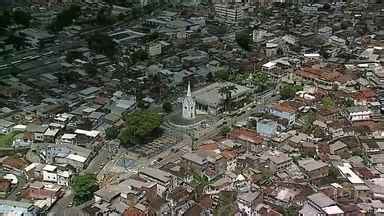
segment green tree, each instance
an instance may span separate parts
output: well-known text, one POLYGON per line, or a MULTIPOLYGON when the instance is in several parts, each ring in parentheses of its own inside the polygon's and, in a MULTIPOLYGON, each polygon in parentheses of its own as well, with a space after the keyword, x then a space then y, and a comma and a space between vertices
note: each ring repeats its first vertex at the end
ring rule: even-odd
POLYGON ((232 93, 236 91, 237 89, 238 88, 234 85, 226 85, 222 87, 218 90, 218 92, 221 96, 225 98, 224 100, 224 104, 225 110, 230 111, 232 107, 231 108, 232 102, 232 93))
POLYGON ((191 184, 194 189, 194 194, 193 192, 194 198, 194 200, 198 202, 201 198, 204 193, 204 192, 211 183, 211 182, 208 178, 208 177, 204 175, 200 175, 194 174, 192 180, 191 184))
POLYGON ((83 57, 82 53, 78 51, 74 50, 70 50, 72 51, 68 51, 65 56, 65 61, 69 63, 71 63, 76 59, 82 59, 83 57))
POLYGON ((16 24, 22 25, 26 27, 29 27, 31 19, 32 19, 32 16, 28 13, 24 11, 20 10, 15 10, 13 14, 13 18, 16 24))
POLYGON ((328 97, 324 97, 322 100, 322 105, 324 109, 333 109, 335 107, 335 103, 331 97, 327 96, 328 97))
POLYGON ((167 102, 164 102, 162 107, 165 112, 167 113, 171 113, 173 111, 173 107, 171 103, 169 101, 165 101, 167 102))
POLYGON ((96 75, 98 72, 96 65, 91 63, 88 63, 84 65, 84 69, 87 74, 92 77, 96 75))
POLYGON ((303 119, 303 128, 304 132, 309 133, 311 132, 314 126, 313 123, 316 119, 316 117, 315 113, 311 111, 311 112, 306 113, 306 114, 303 119))
POLYGON ((271 81, 267 74, 266 73, 258 72, 254 74, 253 73, 250 80, 252 85, 258 89, 255 89, 259 92, 263 92, 264 91, 270 87, 271 87, 271 81))
POLYGON ((234 192, 228 191, 223 191, 219 193, 219 201, 217 207, 214 209, 213 214, 215 216, 231 215, 235 215, 236 213, 237 207, 235 203, 236 199, 236 195, 234 192))
POLYGON ((111 15, 111 10, 107 8, 103 8, 99 10, 96 17, 96 23, 99 25, 105 26, 106 25, 110 25, 114 23, 115 23, 116 19, 111 15))
POLYGON ((247 51, 250 51, 251 49, 250 45, 251 41, 250 35, 249 31, 245 31, 243 32, 242 32, 236 35, 236 41, 239 46, 243 49, 247 51))
POLYGON ((350 107, 354 106, 354 100, 351 98, 349 97, 345 99, 345 103, 344 103, 346 107, 350 107))
POLYGON ((5 28, 12 24, 12 16, 10 12, 11 11, 5 10, 4 10, 0 16, 0 28, 5 28))
POLYGON ((74 198, 73 200, 75 205, 79 205, 92 199, 93 197, 94 192, 98 190, 98 186, 96 176, 92 174, 89 174, 85 175, 77 176, 73 178, 71 186, 74 193, 74 198))
POLYGON ((326 59, 330 57, 330 56, 327 51, 327 48, 325 46, 321 46, 320 51, 319 49, 319 54, 325 58, 326 59))
POLYGON ((160 37, 160 33, 156 32, 152 32, 154 33, 146 34, 143 39, 145 43, 146 43, 156 40, 160 37))
POLYGON ((97 33, 88 38, 88 47, 93 50, 97 53, 102 54, 112 59, 116 55, 117 51, 118 51, 115 43, 111 37, 109 35, 101 33, 97 33))
POLYGON ((141 111, 137 112, 129 113, 123 116, 126 124, 126 127, 120 132, 119 138, 122 144, 128 146, 138 144, 142 144, 158 135, 158 131, 160 127, 161 121, 161 117, 158 113, 145 111, 141 111))
POLYGON ((224 135, 229 134, 227 133, 231 132, 231 128, 228 126, 224 126, 221 130, 221 134, 224 135))
POLYGON ((212 72, 209 72, 206 76, 206 80, 209 82, 214 82, 215 80, 213 75, 212 72))
POLYGON ((116 139, 119 135, 120 132, 118 128, 112 127, 110 127, 105 130, 106 136, 107 139, 110 140, 116 139))
POLYGON ((285 84, 287 85, 282 86, 280 90, 280 93, 281 99, 285 99, 284 100, 293 98, 294 97, 295 97, 297 91, 301 91, 302 90, 302 86, 290 84, 285 84))
POLYGON ((59 83, 73 83, 79 81, 80 77, 80 76, 77 72, 71 71, 70 72, 66 72, 57 76, 60 76, 58 77, 59 79, 59 83))
POLYGON ((332 167, 334 166, 330 167, 328 173, 328 177, 329 177, 334 181, 336 181, 339 175, 339 171, 334 167, 332 167))
POLYGON ((295 216, 299 215, 298 208, 293 206, 289 206, 291 207, 285 208, 283 210, 283 216, 295 216))
POLYGON ((6 42, 10 44, 14 44, 13 45, 17 50, 24 49, 26 47, 26 43, 24 38, 22 37, 17 36, 12 34, 13 35, 11 35, 7 38, 6 42))
POLYGON ((272 9, 264 8, 262 8, 260 12, 259 11, 260 16, 265 17, 269 17, 273 15, 272 9))
POLYGON ((60 31, 65 27, 72 25, 75 19, 77 19, 81 14, 81 9, 79 5, 71 5, 69 8, 65 9, 60 13, 56 16, 55 20, 52 22, 48 28, 52 31, 60 31))
POLYGON ((219 71, 215 72, 215 77, 217 80, 224 81, 230 81, 230 77, 231 77, 229 72, 224 70, 217 70, 219 71))
POLYGON ((132 53, 131 58, 133 64, 137 63, 138 62, 143 61, 147 59, 148 59, 148 55, 146 51, 142 49, 140 49, 132 53))

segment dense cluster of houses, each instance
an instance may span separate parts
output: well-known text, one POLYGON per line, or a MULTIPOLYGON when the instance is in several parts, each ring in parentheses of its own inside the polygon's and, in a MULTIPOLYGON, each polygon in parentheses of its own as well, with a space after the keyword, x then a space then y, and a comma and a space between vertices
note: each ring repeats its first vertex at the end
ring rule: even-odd
MULTIPOLYGON (((165 10, 144 16, 133 24, 121 23, 103 28, 106 38, 111 40, 116 51, 113 58, 92 48, 81 34, 89 36, 92 27, 79 21, 56 35, 32 26, 17 31, 18 36, 23 38, 29 48, 22 52, 13 50, 8 46, 1 46, 1 51, 16 52, 0 62, 0 73, 8 74, 0 79, 0 146, 1 152, 0 199, 0 214, 37 215, 50 210, 70 190, 73 177, 83 173, 105 145, 106 129, 124 127, 124 113, 159 107, 163 101, 171 101, 174 108, 178 107, 187 84, 192 84, 193 91, 190 95, 197 115, 211 115, 223 122, 211 136, 193 137, 192 146, 180 149, 172 148, 167 156, 156 161, 135 167, 135 172, 119 173, 117 178, 107 184, 101 184, 90 201, 71 210, 92 215, 213 215, 328 215, 384 215, 384 125, 382 115, 384 108, 383 76, 384 72, 383 11, 369 4, 321 3, 308 5, 303 1, 288 1, 293 7, 271 6, 273 1, 257 0, 248 4, 222 1, 212 1, 216 20, 210 19, 211 11, 204 6, 194 11, 200 1, 186 2, 194 8, 165 10), (261 74, 267 78, 269 84, 261 93, 256 86, 264 83, 248 84, 261 74), (237 39, 246 30, 251 51, 245 51, 237 39), (223 85, 235 87, 229 97, 222 94, 223 85), (249 77, 239 81, 237 77, 249 77), (44 43, 49 49, 41 48, 44 43)), ((82 2, 82 10, 87 9, 91 18, 103 3, 82 2)), ((112 13, 129 14, 131 9, 119 6, 111 6, 112 13)), ((54 14, 36 16, 37 21, 55 18, 54 14)), ((174 128, 167 126, 166 133, 171 133, 174 128)), ((144 6, 148 1, 140 1, 144 6)))

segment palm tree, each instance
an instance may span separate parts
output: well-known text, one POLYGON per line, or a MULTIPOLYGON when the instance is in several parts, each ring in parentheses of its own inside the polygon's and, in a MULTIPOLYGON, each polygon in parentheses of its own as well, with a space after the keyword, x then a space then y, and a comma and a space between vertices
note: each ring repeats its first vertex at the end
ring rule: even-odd
POLYGON ((270 85, 271 84, 270 81, 269 77, 264 73, 260 72, 256 72, 258 73, 252 74, 252 76, 250 78, 251 85, 256 88, 257 91, 261 92, 267 89, 270 85))
POLYGON ((234 85, 229 84, 231 85, 226 85, 220 88, 218 91, 221 96, 225 98, 224 105, 225 110, 230 110, 230 105, 232 101, 232 93, 239 89, 234 85))
POLYGON ((211 183, 211 182, 208 177, 204 175, 200 175, 194 174, 193 177, 191 184, 191 185, 194 189, 194 199, 197 203, 199 201, 201 197, 204 193, 204 192, 211 183))

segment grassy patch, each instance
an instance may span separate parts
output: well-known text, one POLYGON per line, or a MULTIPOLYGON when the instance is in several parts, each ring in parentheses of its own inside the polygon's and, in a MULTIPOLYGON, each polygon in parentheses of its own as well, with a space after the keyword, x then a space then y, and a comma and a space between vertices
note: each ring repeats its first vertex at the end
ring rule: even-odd
POLYGON ((226 191, 224 192, 220 192, 219 196, 219 200, 218 205, 214 211, 213 214, 215 216, 234 215, 236 212, 237 206, 236 208, 235 202, 236 198, 236 194, 232 192, 226 191))
POLYGON ((4 135, 0 135, 0 148, 6 148, 11 146, 12 144, 13 138, 18 134, 14 132, 4 135))

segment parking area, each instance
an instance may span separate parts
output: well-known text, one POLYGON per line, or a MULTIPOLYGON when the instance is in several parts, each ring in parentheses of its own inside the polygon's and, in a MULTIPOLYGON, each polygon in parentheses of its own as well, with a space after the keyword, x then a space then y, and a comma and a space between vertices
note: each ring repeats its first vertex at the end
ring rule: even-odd
POLYGON ((149 143, 139 146, 138 145, 131 148, 128 150, 140 155, 142 157, 151 157, 162 152, 163 151, 170 148, 176 144, 177 142, 178 141, 174 138, 169 136, 163 136, 149 143))

